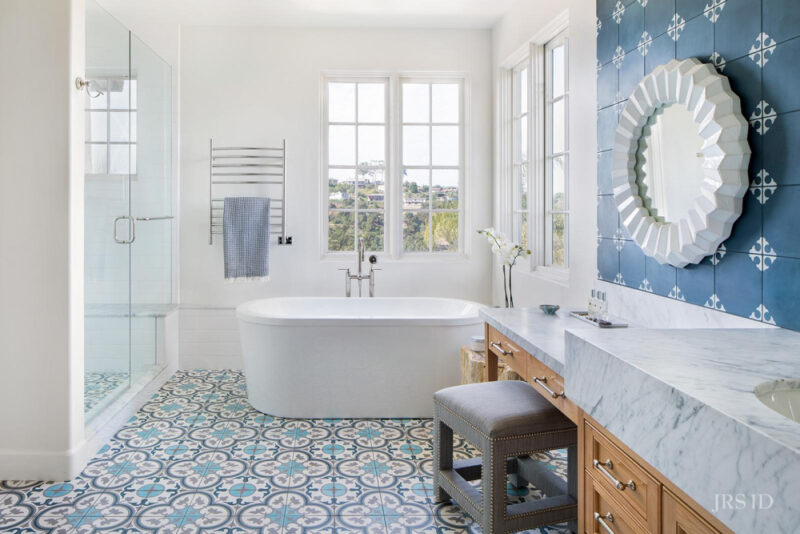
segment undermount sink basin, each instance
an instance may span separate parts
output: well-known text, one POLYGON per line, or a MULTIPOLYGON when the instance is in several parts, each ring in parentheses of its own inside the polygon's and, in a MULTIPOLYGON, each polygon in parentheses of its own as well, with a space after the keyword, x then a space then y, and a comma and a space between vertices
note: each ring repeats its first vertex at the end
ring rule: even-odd
POLYGON ((796 379, 788 380, 776 380, 762 383, 755 387, 754 393, 761 402, 774 411, 796 422, 800 423, 800 380, 796 379))

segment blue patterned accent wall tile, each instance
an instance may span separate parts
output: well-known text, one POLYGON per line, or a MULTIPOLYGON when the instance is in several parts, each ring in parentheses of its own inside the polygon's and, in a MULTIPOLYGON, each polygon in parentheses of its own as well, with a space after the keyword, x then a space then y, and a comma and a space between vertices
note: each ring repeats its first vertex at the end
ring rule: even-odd
POLYGON ((645 58, 645 74, 649 74, 658 66, 668 62, 675 57, 675 43, 668 34, 664 34, 659 37, 653 39, 652 43, 645 58))
POLYGON ((611 106, 598 111, 597 129, 598 151, 611 150, 613 146, 618 120, 618 106, 611 106))
POLYGON ((762 235, 762 205, 760 199, 760 191, 757 187, 746 192, 743 200, 742 213, 739 218, 734 224, 730 238, 723 243, 727 251, 742 252, 748 252, 762 235))
POLYGON ((625 285, 630 287, 644 290, 648 290, 645 271, 646 256, 637 244, 632 241, 619 241, 619 246, 621 246, 620 257, 620 272, 621 278, 625 285))
POLYGON ((730 61, 748 55, 752 46, 756 45, 761 29, 761 0, 727 0, 715 23, 715 52, 730 61))
POLYGON ((715 308, 738 316, 747 317, 756 310, 761 303, 762 289, 762 272, 759 267, 762 259, 757 255, 735 252, 727 252, 715 267, 715 302, 710 302, 715 308))
POLYGON ((675 14, 675 0, 650 0, 645 9, 645 30, 654 39, 667 32, 675 14))
POLYGON ((597 57, 600 64, 604 65, 612 61, 618 45, 618 25, 611 19, 601 19, 601 25, 598 32, 597 43, 597 57))
POLYGON ((683 16, 687 21, 703 14, 707 5, 714 0, 676 0, 676 12, 683 16))
POLYGON ((711 257, 707 257, 698 264, 694 265, 689 265, 682 269, 677 269, 677 285, 679 289, 676 292, 677 298, 692 304, 703 306, 711 297, 714 292, 714 266, 711 260, 711 257))
POLYGON ((610 19, 615 8, 616 0, 597 0, 596 7, 596 17, 604 21, 607 19, 610 19))
POLYGON ((800 302, 800 260, 796 259, 779 257, 763 275, 763 321, 800 331, 800 315, 798 308, 798 302, 800 302))
POLYGON ((602 280, 612 282, 616 281, 619 270, 619 253, 616 242, 611 239, 598 239, 597 253, 598 263, 598 277, 602 280))
MULTIPOLYGON (((713 28, 713 23, 704 17, 696 17, 686 21, 682 30, 678 35, 678 39, 676 42, 676 58, 681 59, 696 57, 707 63, 714 51, 713 28)), ((679 9, 678 13, 683 16, 679 9)))
POLYGON ((800 36, 800 3, 796 0, 763 0, 763 19, 762 30, 769 35, 779 43, 795 37, 800 36))
POLYGON ((800 227, 800 186, 778 186, 767 203, 763 206, 764 212, 764 237, 776 255, 800 258, 800 237, 797 232, 800 227))
POLYGON ((619 71, 619 91, 623 99, 628 99, 644 75, 644 68, 645 58, 636 50, 625 55, 622 59, 619 71))
POLYGON ((800 110, 800 93, 797 86, 800 74, 800 38, 770 47, 775 51, 768 55, 766 51, 762 52, 764 56, 763 75, 764 84, 763 93, 765 100, 782 113, 800 110))
POLYGON ((731 87, 740 98, 743 117, 748 118, 751 112, 756 109, 759 103, 762 99, 762 70, 757 63, 753 61, 747 56, 725 63, 723 74, 728 77, 731 87))
POLYGON ((634 1, 626 7, 619 26, 619 44, 626 53, 636 49, 644 31, 644 14, 645 8, 638 2, 634 1))
POLYGON ((598 68, 597 79, 598 103, 598 109, 607 107, 616 103, 619 89, 618 80, 619 71, 614 64, 610 63, 598 68))
POLYGON ((613 158, 613 151, 606 151, 598 153, 598 175, 597 179, 598 185, 598 195, 608 195, 613 193, 611 173, 612 172, 613 158))
POLYGON ((669 265, 663 265, 659 263, 651 257, 646 257, 645 274, 650 286, 650 292, 663 296, 670 296, 673 292, 677 284, 676 268, 669 265))
POLYGON ((762 150, 764 165, 771 174, 777 185, 800 184, 800 167, 797 161, 797 147, 800 147, 800 112, 793 112, 777 116, 767 132, 763 137, 763 146, 762 150))
POLYGON ((603 195, 598 197, 597 217, 598 235, 600 237, 612 239, 618 236, 619 220, 619 214, 613 196, 609 195, 603 195))

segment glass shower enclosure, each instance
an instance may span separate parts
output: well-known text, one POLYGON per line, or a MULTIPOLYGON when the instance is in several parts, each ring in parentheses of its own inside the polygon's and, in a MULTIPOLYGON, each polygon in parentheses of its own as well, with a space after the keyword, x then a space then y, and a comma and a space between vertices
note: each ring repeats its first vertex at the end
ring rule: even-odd
POLYGON ((92 0, 86 0, 86 78, 88 82, 85 99, 85 321, 84 394, 85 419, 89 421, 120 397, 145 385, 164 365, 162 342, 164 317, 173 309, 172 266, 173 220, 172 213, 172 75, 170 66, 130 31, 92 0))

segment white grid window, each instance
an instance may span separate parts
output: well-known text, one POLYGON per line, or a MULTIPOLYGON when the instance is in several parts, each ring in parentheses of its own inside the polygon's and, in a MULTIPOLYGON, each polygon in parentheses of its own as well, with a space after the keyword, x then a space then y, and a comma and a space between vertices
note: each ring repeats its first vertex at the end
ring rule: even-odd
POLYGON ((463 160, 463 80, 436 80, 402 79, 401 94, 402 228, 402 252, 452 253, 460 251, 461 214, 464 169, 463 160))
POLYGON ((327 96, 325 133, 326 139, 327 215, 327 252, 355 251, 359 238, 364 238, 368 251, 383 252, 385 247, 385 206, 388 141, 387 129, 388 119, 388 79, 328 79, 325 89, 327 96))
POLYGON ((86 111, 86 174, 105 175, 136 175, 136 145, 137 117, 136 106, 137 98, 137 81, 119 77, 92 78, 91 85, 92 89, 102 91, 103 94, 94 98, 87 96, 86 111))
POLYGON ((529 57, 512 71, 512 112, 513 124, 512 129, 513 173, 512 178, 513 240, 528 249, 529 221, 529 200, 528 196, 530 128, 530 78, 531 70, 529 57))
POLYGON ((545 253, 545 264, 564 268, 568 267, 568 227, 569 223, 568 184, 569 169, 568 94, 568 55, 567 40, 563 32, 545 45, 545 93, 544 97, 545 117, 545 203, 544 211, 545 253))

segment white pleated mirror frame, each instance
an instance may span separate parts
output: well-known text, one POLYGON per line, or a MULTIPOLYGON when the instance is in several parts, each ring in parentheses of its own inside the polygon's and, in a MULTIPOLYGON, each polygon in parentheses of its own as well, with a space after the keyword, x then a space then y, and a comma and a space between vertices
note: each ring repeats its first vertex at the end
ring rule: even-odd
POLYGON ((621 113, 614 143, 612 181, 615 200, 623 224, 632 238, 646 254, 661 263, 681 267, 697 263, 714 252, 730 235, 733 224, 741 214, 743 196, 749 185, 747 172, 751 151, 747 142, 748 122, 742 115, 739 97, 732 90, 727 78, 717 72, 713 66, 693 58, 682 60, 673 60, 656 68, 639 83, 621 113), (651 115, 660 107, 669 104, 680 104, 692 113, 703 143, 702 148, 704 177, 693 207, 686 218, 675 222, 660 222, 651 215, 639 193, 636 166, 641 133, 651 115))

